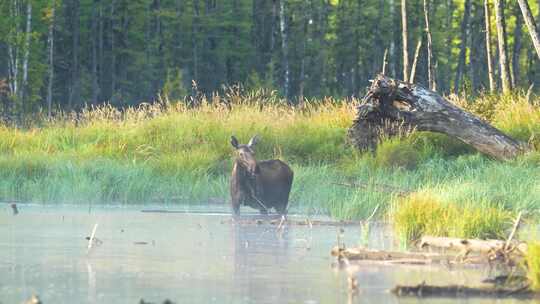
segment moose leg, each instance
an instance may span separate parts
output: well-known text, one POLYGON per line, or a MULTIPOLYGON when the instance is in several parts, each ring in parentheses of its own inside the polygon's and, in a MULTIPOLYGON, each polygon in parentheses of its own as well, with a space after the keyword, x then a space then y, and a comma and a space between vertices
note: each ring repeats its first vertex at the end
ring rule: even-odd
POLYGON ((235 216, 239 216, 240 214, 240 204, 236 203, 238 204, 232 203, 232 207, 233 215, 235 216))
POLYGON ((240 215, 240 207, 242 200, 243 200, 241 196, 232 194, 234 195, 231 195, 231 204, 233 215, 236 216, 240 215))
POLYGON ((259 210, 260 214, 263 215, 268 215, 268 210, 264 208, 261 207, 259 210))
POLYGON ((287 215, 287 203, 285 202, 283 203, 281 203, 277 204, 275 208, 278 214, 281 215, 287 215))

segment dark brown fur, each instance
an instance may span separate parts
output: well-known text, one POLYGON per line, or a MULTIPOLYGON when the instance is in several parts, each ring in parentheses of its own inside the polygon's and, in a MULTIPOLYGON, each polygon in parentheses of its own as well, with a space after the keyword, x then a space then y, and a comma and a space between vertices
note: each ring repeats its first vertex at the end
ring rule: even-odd
POLYGON ((294 175, 293 172, 287 164, 280 160, 274 159, 257 162, 254 156, 253 146, 255 145, 257 138, 252 138, 248 145, 239 145, 237 139, 233 137, 231 142, 237 151, 237 157, 234 163, 230 182, 231 200, 232 208, 235 215, 239 214, 240 205, 245 205, 259 210, 262 214, 266 214, 269 210, 273 208, 280 214, 286 214, 287 210, 288 201, 294 175))

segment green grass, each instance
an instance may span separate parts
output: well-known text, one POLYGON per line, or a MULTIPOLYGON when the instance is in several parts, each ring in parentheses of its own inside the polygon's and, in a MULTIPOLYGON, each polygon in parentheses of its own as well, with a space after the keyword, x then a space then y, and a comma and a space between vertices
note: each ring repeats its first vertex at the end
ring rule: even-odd
POLYGON ((507 234, 512 225, 512 213, 503 209, 495 207, 488 203, 479 203, 471 201, 466 204, 444 203, 425 193, 417 193, 397 201, 391 213, 391 218, 397 233, 401 237, 406 240, 419 240, 423 235, 442 236, 447 236, 467 238, 498 239, 504 238, 507 234))
MULTIPOLYGON (((150 105, 121 112, 108 106, 84 112, 76 119, 69 115, 62 115, 51 121, 39 120, 24 129, 0 125, 0 200, 16 200, 45 203, 107 203, 124 204, 147 203, 205 203, 209 201, 228 201, 228 175, 231 169, 233 153, 229 141, 233 134, 245 143, 256 133, 262 137, 256 150, 258 159, 280 158, 290 163, 296 173, 291 196, 291 210, 317 214, 324 213, 340 219, 366 218, 378 205, 382 216, 388 212, 398 212, 403 200, 396 197, 388 188, 396 188, 424 195, 443 207, 466 213, 471 226, 463 222, 459 228, 452 228, 444 233, 465 236, 493 236, 490 231, 513 211, 524 209, 532 211, 540 209, 540 187, 537 182, 540 178, 540 153, 533 152, 512 161, 499 162, 477 154, 474 150, 458 141, 439 134, 416 132, 407 137, 385 140, 375 153, 360 154, 347 145, 346 133, 354 117, 354 105, 335 100, 313 101, 303 108, 293 108, 283 104, 275 96, 265 97, 247 95, 236 98, 232 106, 226 106, 228 100, 216 96, 211 104, 204 102, 199 108, 188 108, 181 104, 150 105), (488 222, 477 221, 483 213, 477 210, 493 211, 488 222), (366 187, 358 188, 342 186, 335 183, 360 183, 366 187)), ((535 144, 540 140, 540 110, 526 102, 522 96, 487 96, 471 101, 459 100, 460 104, 480 114, 511 135, 535 144)), ((412 221, 429 217, 427 211, 413 205, 409 210, 412 221)))
POLYGON ((535 291, 540 291, 540 242, 536 241, 528 243, 527 249, 527 253, 525 259, 526 264, 527 276, 531 285, 531 289, 535 291))

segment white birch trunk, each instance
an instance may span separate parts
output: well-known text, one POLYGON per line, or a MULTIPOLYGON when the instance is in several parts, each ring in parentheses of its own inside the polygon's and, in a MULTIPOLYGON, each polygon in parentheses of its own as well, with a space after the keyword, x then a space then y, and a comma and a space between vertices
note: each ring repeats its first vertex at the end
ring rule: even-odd
POLYGON ((497 33, 498 41, 499 57, 500 73, 503 93, 507 93, 512 89, 511 84, 510 78, 510 74, 508 62, 508 57, 506 39, 506 34, 504 14, 504 0, 495 0, 495 9, 496 15, 497 33))
POLYGON ((538 56, 540 59, 540 40, 539 36, 534 19, 533 18, 530 8, 526 0, 518 0, 519 5, 521 9, 522 13, 534 46, 538 56))
POLYGON ((48 44, 48 65, 49 63, 48 72, 47 98, 47 109, 48 117, 50 118, 52 114, 52 92, 54 77, 54 35, 55 13, 55 6, 56 4, 54 0, 52 6, 52 11, 51 20, 49 25, 48 44))
POLYGON ((285 0, 280 0, 280 7, 279 11, 280 19, 280 28, 282 44, 283 59, 284 79, 284 94, 287 99, 289 96, 290 75, 288 57, 288 41, 286 24, 285 15, 285 0))
POLYGON ((494 75, 493 62, 491 50, 491 26, 490 15, 489 0, 484 0, 485 28, 486 53, 486 57, 487 61, 488 69, 489 84, 490 92, 494 92, 496 89, 496 84, 494 75))
POLYGON ((406 1, 407 0, 401 0, 402 25, 402 33, 403 55, 403 77, 405 82, 408 82, 409 71, 408 40, 407 18, 406 1))
POLYGON ((31 1, 28 1, 27 5, 26 28, 24 52, 22 72, 23 72, 22 81, 22 87, 20 91, 20 99, 23 104, 26 97, 27 92, 28 76, 28 65, 30 53, 31 26, 32 6, 31 1))
POLYGON ((425 27, 427 42, 427 49, 428 55, 427 59, 428 71, 428 82, 430 90, 436 91, 436 87, 435 72, 433 58, 433 47, 429 21, 429 9, 428 0, 423 0, 424 11, 425 23, 425 27))

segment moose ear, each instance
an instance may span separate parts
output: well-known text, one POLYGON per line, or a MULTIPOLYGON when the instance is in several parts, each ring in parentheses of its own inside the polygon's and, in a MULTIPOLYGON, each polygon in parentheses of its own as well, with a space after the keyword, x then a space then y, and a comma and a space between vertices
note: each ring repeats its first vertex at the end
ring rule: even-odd
POLYGON ((248 147, 252 148, 256 145, 259 140, 259 136, 257 135, 255 135, 255 136, 251 138, 248 144, 248 147))
POLYGON ((234 148, 238 149, 239 142, 238 141, 235 136, 231 136, 231 144, 234 148))

